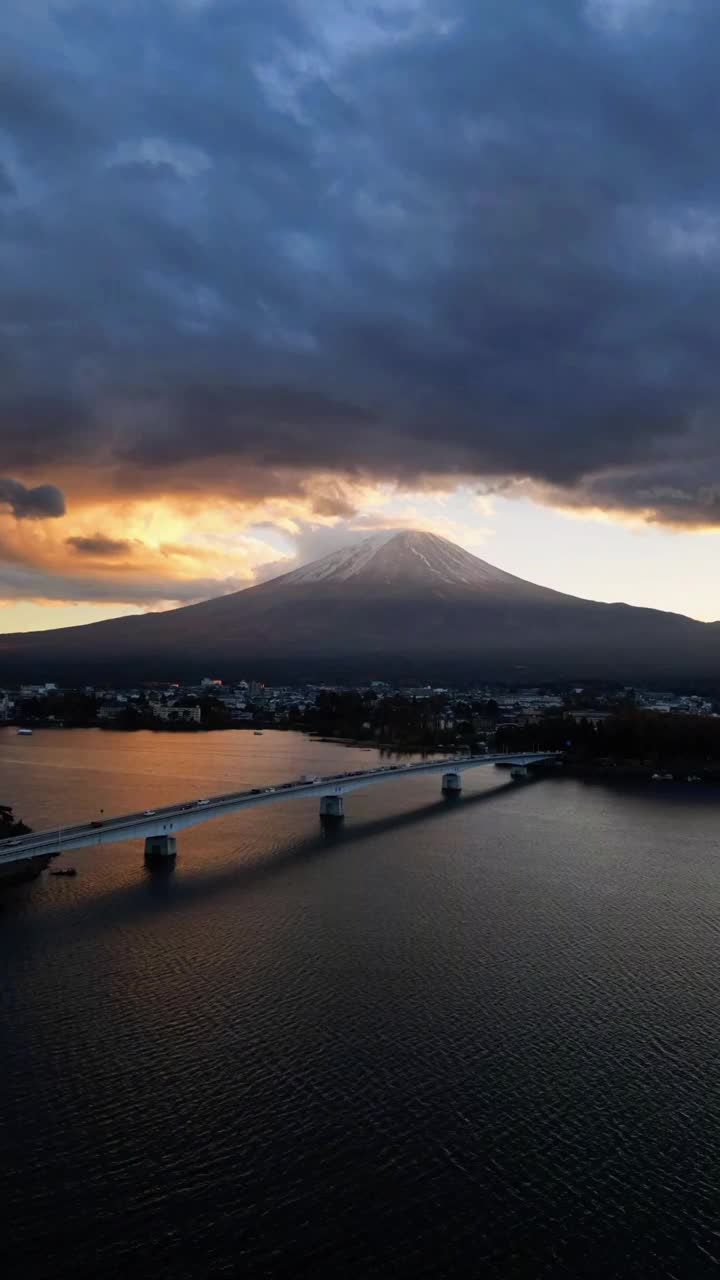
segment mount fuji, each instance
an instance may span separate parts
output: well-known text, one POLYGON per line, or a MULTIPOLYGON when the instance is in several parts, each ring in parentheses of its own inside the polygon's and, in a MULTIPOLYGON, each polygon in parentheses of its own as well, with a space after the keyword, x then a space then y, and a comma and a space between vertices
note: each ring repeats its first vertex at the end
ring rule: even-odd
POLYGON ((179 609, 54 630, 0 636, 0 681, 50 679, 78 682, 190 679, 210 674, 229 679, 246 675, 272 682, 312 680, 338 682, 388 678, 450 683, 489 679, 525 684, 541 679, 617 679, 628 683, 678 679, 717 680, 720 676, 720 626, 661 611, 581 599, 521 580, 430 532, 401 531, 376 534, 286 574, 238 592, 179 609))

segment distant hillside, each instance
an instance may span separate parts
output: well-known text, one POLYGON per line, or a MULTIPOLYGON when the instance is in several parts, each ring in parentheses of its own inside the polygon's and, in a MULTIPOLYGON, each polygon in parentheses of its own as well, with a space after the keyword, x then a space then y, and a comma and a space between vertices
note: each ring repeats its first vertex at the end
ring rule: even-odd
POLYGON ((0 682, 46 678, 73 682, 188 679, 212 673, 226 679, 247 675, 273 680, 426 679, 443 683, 488 678, 516 683, 548 678, 600 678, 627 681, 720 680, 720 626, 661 611, 584 600, 526 582, 490 565, 443 538, 419 531, 375 535, 285 575, 240 592, 176 610, 48 631, 0 636, 0 682))

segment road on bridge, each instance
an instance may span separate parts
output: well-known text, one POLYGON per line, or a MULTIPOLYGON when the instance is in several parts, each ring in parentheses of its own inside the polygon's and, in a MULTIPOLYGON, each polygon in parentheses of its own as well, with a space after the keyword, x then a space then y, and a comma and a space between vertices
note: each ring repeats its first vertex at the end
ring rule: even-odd
POLYGON ((75 849, 133 838, 165 838, 198 823, 242 808, 320 793, 321 797, 341 796, 362 787, 428 773, 459 774, 469 769, 495 764, 522 767, 557 757, 555 753, 521 753, 455 757, 427 762, 384 766, 378 769, 350 771, 251 788, 207 798, 190 799, 184 802, 108 818, 100 822, 96 821, 51 829, 0 841, 0 865, 35 857, 45 857, 75 849))

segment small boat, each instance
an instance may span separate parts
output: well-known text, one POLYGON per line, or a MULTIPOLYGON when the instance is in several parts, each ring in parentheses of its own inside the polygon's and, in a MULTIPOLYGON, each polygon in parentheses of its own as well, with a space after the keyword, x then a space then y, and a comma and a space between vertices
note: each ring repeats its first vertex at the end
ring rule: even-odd
POLYGON ((58 877, 74 877, 78 874, 75 868, 64 868, 63 869, 51 870, 50 875, 58 877))
POLYGON ((29 728, 18 728, 16 732, 17 732, 17 736, 32 736, 33 730, 29 728))
POLYGON ((687 781, 690 783, 698 783, 702 781, 701 777, 697 775, 688 775, 687 781))
POLYGON ((255 730, 254 732, 254 736, 261 736, 263 735, 263 731, 261 730, 255 730))

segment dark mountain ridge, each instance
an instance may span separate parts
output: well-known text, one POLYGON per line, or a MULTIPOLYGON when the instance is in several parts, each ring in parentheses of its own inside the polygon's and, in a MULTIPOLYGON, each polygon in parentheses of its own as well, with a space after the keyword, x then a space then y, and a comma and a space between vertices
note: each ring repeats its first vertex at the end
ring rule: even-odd
POLYGON ((239 592, 175 610, 47 631, 0 636, 0 683, 41 678, 77 682, 193 679, 210 673, 229 680, 245 675, 272 681, 356 681, 385 678, 454 683, 487 679, 523 684, 543 679, 615 679, 625 681, 720 680, 720 626, 661 611, 580 599, 514 577, 432 533, 404 532, 375 535, 287 574, 239 592))

